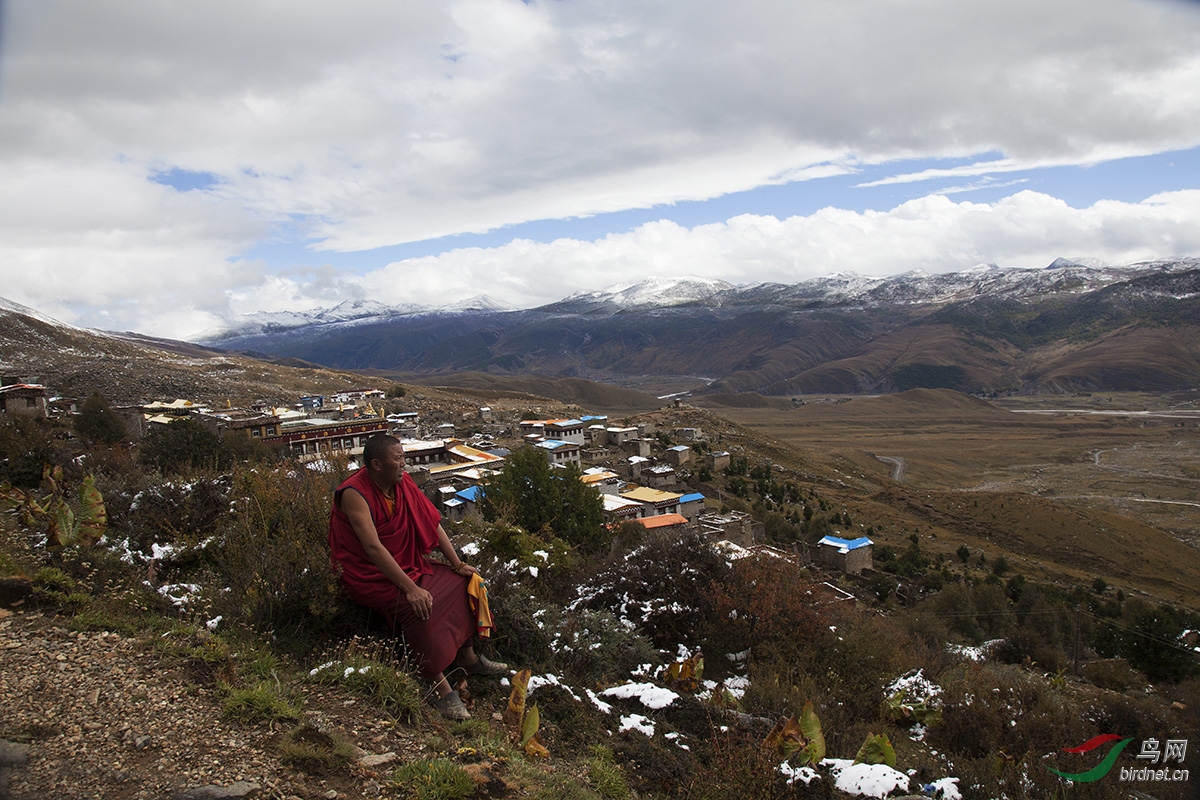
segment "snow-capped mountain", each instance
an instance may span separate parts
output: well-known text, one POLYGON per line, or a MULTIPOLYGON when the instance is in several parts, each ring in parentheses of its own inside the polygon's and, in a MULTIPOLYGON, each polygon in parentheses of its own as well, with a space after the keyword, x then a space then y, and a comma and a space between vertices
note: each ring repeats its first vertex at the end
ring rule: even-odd
POLYGON ((23 315, 57 327, 76 329, 75 327, 56 319, 37 310, 0 296, 0 313, 9 313, 23 315))
MULTIPOLYGON (((720 307, 775 306, 806 308, 871 308, 889 305, 947 304, 983 297, 1023 300, 1060 294, 1083 294, 1146 273, 1196 269, 1200 259, 1157 261, 1115 267, 1091 258, 1059 258, 1044 268, 1004 267, 986 263, 954 273, 931 274, 917 270, 889 277, 863 276, 847 270, 790 284, 768 283, 737 286, 726 281, 699 277, 651 277, 635 283, 619 283, 600 290, 579 292, 534 310, 557 315, 599 315, 684 307, 720 307)), ((262 312, 241 316, 228 327, 199 333, 191 339, 200 343, 221 344, 249 337, 283 335, 293 331, 325 332, 346 327, 369 325, 403 317, 502 314, 519 310, 483 294, 445 306, 433 307, 410 304, 391 306, 370 300, 348 300, 331 307, 296 311, 262 312)))
POLYGON ((219 343, 241 337, 281 333, 298 329, 318 329, 369 324, 383 322, 393 318, 427 314, 496 313, 516 309, 484 295, 478 295, 447 306, 436 308, 414 304, 389 305, 366 299, 347 300, 328 308, 316 308, 300 311, 260 312, 243 315, 226 327, 208 330, 191 337, 194 341, 205 343, 219 343))
POLYGON ((685 277, 667 278, 651 277, 639 282, 616 284, 601 290, 574 294, 542 309, 559 313, 590 313, 602 310, 640 310, 685 305, 707 301, 722 293, 736 288, 726 281, 697 277, 685 277))
MULTIPOLYGON (((222 347, 348 369, 385 369, 416 374, 476 371, 496 374, 611 379, 652 375, 707 376, 710 392, 779 394, 881 392, 918 386, 980 392, 1041 391, 1173 391, 1200 385, 1200 260, 1191 258, 1109 266, 1079 259, 1059 259, 1037 270, 983 264, 953 273, 874 277, 842 272, 792 284, 768 283, 741 286, 700 278, 651 279, 578 294, 541 308, 512 310, 481 296, 439 309, 350 301, 327 309, 247 316, 236 331, 209 339, 222 347)), ((10 304, 0 307, 0 328, 29 312, 10 304)))
POLYGON ((1145 274, 1178 272, 1200 267, 1200 258, 1145 262, 1118 267, 1108 266, 1096 260, 1059 258, 1045 268, 1002 267, 992 264, 982 264, 959 272, 936 274, 913 271, 885 278, 861 276, 851 272, 842 272, 803 281, 792 285, 764 284, 739 288, 720 299, 726 304, 761 304, 808 307, 878 307, 884 305, 918 305, 960 302, 982 297, 1025 300, 1063 294, 1082 294, 1145 274))

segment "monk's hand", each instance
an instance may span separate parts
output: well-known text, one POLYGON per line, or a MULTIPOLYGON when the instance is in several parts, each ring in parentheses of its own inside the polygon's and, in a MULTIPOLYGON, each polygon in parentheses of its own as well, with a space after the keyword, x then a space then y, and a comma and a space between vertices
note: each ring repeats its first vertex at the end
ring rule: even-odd
POLYGON ((417 586, 410 592, 406 593, 407 600, 418 618, 422 620, 427 620, 431 614, 433 602, 432 594, 428 591, 417 586))
POLYGON ((467 576, 479 573, 478 569, 466 563, 460 563, 458 567, 453 570, 461 576, 467 576))

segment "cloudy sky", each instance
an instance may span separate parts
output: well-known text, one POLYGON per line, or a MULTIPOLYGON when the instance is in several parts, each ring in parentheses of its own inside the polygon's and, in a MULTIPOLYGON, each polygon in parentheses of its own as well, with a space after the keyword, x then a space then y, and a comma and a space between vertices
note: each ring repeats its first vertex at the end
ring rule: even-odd
POLYGON ((944 273, 983 263, 1041 268, 1060 255, 1124 263, 1150 258, 1200 255, 1200 3, 1177 0, 740 0, 577 0, 315 1, 0 0, 0 295, 74 324, 183 338, 252 311, 302 310, 359 298, 441 307, 481 293, 521 308, 643 277, 696 275, 743 283, 800 280, 841 270, 881 276, 916 269, 944 273))

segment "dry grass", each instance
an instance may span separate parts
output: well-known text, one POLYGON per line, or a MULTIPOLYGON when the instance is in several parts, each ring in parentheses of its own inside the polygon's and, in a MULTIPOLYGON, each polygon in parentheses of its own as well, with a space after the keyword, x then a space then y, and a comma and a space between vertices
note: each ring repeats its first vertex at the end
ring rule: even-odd
POLYGON ((781 465, 813 476, 838 495, 856 519, 876 526, 876 542, 903 548, 910 533, 919 532, 925 550, 950 556, 962 543, 993 560, 1004 554, 1017 571, 1032 579, 1087 586, 1099 575, 1112 586, 1200 609, 1200 511, 1200 418, 1191 399, 1106 395, 1102 398, 1058 398, 1029 403, 1028 408, 1090 408, 1098 410, 1169 411, 1180 416, 1152 416, 1147 414, 1017 413, 976 398, 944 390, 917 390, 873 398, 807 397, 804 405, 791 410, 723 407, 721 414, 776 446, 772 455, 781 465), (892 480, 896 463, 879 460, 881 456, 905 461, 903 483, 892 480))

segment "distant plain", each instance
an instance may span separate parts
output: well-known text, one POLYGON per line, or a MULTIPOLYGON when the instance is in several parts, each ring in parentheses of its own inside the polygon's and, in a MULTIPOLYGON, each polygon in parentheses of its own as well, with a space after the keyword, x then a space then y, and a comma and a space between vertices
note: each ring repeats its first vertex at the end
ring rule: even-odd
POLYGON ((1096 576, 1200 608, 1200 404, 1197 393, 1162 395, 1130 394, 1012 397, 989 401, 946 390, 916 390, 877 397, 820 395, 795 398, 788 409, 775 397, 752 407, 695 400, 777 446, 779 451, 828 463, 848 502, 856 499, 863 513, 878 519, 891 518, 893 531, 909 530, 911 518, 925 521, 948 553, 962 542, 985 549, 995 547, 1029 560, 1026 571, 1088 584, 1096 576))

